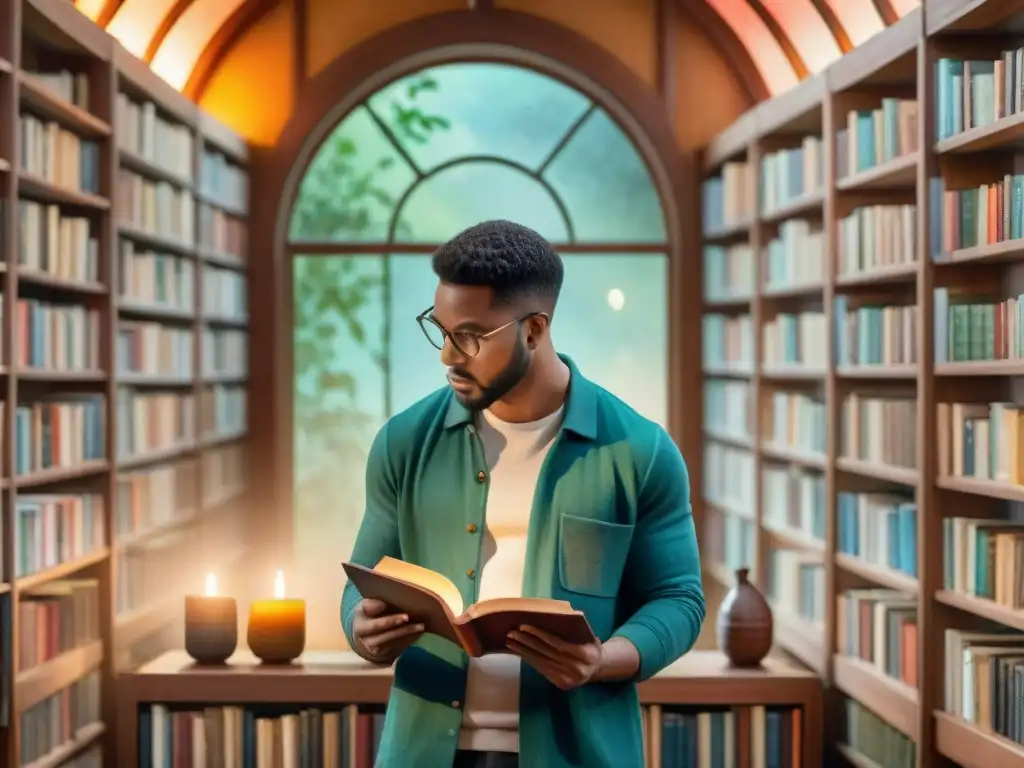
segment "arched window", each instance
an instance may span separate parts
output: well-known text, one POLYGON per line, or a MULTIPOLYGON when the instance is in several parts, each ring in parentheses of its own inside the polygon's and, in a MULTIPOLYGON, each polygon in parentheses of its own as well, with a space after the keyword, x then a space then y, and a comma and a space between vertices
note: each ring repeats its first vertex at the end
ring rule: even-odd
MULTIPOLYGON (((294 263, 294 542, 297 567, 309 571, 305 594, 316 594, 312 578, 340 571, 339 562, 349 554, 362 515, 364 459, 374 435, 385 420, 444 384, 444 366, 415 323, 415 316, 432 303, 436 280, 429 263, 432 250, 464 228, 490 218, 506 218, 531 227, 549 239, 563 258, 567 275, 552 331, 557 348, 573 357, 584 373, 653 420, 666 424, 668 403, 667 229, 657 190, 633 142, 603 108, 572 87, 536 71, 508 64, 478 62, 437 65, 394 81, 348 113, 318 149, 300 185, 290 217, 288 251, 294 263)), ((336 611, 326 613, 337 633, 336 611)), ((336 602, 337 590, 323 599, 336 602)))

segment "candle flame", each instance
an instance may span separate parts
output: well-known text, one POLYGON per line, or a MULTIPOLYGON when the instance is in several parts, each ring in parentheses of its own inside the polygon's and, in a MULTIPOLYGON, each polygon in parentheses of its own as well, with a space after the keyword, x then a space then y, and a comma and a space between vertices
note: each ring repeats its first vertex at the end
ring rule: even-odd
POLYGON ((205 592, 206 596, 211 597, 217 596, 217 578, 215 573, 208 573, 206 577, 206 583, 205 592))
POLYGON ((274 595, 275 599, 282 600, 285 598, 285 587, 283 570, 277 570, 274 581, 274 595))

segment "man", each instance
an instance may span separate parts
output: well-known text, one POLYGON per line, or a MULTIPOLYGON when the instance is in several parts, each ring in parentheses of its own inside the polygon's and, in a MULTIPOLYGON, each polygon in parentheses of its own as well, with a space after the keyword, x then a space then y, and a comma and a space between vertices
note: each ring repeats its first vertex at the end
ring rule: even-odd
POLYGON ((438 249, 432 263, 439 280, 433 305, 416 319, 448 369, 448 385, 389 420, 376 437, 368 459, 365 513, 351 560, 369 567, 388 555, 444 573, 459 587, 466 605, 498 595, 563 599, 584 612, 599 642, 575 647, 528 626, 508 636, 508 653, 474 659, 375 600, 362 600, 352 583, 346 585, 341 608, 344 630, 353 649, 363 658, 383 665, 397 662, 377 768, 564 768, 642 768, 642 736, 636 682, 651 676, 689 650, 699 634, 705 608, 685 463, 666 432, 590 381, 554 349, 549 330, 563 278, 562 261, 536 232, 506 221, 490 221, 468 229, 438 249))

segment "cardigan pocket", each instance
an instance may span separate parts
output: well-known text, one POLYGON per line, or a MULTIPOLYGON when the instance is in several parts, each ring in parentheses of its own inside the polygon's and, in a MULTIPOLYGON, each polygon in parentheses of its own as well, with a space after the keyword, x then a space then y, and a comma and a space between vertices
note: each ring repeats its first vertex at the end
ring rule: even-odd
POLYGON ((563 513, 560 517, 559 576, 562 588, 568 591, 596 597, 611 598, 617 596, 630 548, 634 525, 615 523, 563 513))

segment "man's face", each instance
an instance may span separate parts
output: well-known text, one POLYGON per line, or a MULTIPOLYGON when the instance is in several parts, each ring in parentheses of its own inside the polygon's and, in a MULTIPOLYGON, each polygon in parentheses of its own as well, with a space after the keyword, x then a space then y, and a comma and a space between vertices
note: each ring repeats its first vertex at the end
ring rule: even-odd
POLYGON ((441 282, 436 291, 432 315, 435 321, 471 352, 474 340, 478 341, 479 352, 472 356, 446 338, 440 359, 448 368, 448 381, 459 401, 470 410, 484 410, 507 394, 522 380, 529 368, 533 354, 525 338, 522 323, 516 322, 485 338, 478 338, 512 322, 523 313, 514 306, 494 305, 492 288, 477 286, 458 286, 441 282))

